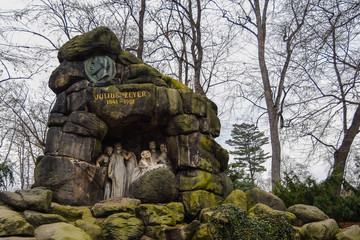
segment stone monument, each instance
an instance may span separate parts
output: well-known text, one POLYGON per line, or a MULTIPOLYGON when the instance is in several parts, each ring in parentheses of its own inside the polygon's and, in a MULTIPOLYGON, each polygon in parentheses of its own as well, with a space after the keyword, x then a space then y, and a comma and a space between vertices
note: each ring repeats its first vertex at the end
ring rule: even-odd
POLYGON ((228 153, 214 140, 220 133, 220 122, 217 116, 217 106, 204 96, 195 93, 190 89, 176 80, 162 74, 130 53, 121 49, 120 44, 114 33, 104 26, 74 38, 61 47, 58 53, 59 66, 52 72, 48 85, 57 96, 56 101, 49 118, 45 154, 37 163, 35 170, 35 186, 45 187, 53 191, 53 200, 59 203, 73 205, 90 205, 112 196, 130 196, 136 198, 130 190, 130 185, 137 181, 141 181, 141 177, 153 168, 162 171, 166 171, 176 179, 173 187, 177 192, 170 197, 182 202, 190 215, 192 210, 186 203, 187 199, 206 198, 202 201, 220 201, 232 191, 231 182, 224 173, 228 163, 228 153))

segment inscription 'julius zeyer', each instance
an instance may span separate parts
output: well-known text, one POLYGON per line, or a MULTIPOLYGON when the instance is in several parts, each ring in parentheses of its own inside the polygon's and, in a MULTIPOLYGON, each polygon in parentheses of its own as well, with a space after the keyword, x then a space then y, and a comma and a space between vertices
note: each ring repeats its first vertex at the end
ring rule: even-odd
POLYGON ((121 103, 128 104, 133 104, 135 103, 135 99, 138 98, 146 97, 147 96, 147 92, 145 91, 128 91, 130 92, 112 93, 106 93, 96 94, 95 99, 95 101, 102 100, 106 100, 106 104, 117 104, 121 103))

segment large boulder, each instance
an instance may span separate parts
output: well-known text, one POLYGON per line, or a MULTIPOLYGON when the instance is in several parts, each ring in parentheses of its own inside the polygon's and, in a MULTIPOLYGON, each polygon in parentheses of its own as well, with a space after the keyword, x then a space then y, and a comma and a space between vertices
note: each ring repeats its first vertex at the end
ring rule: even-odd
POLYGON ((27 222, 26 221, 18 212, 16 212, 5 206, 0 206, 0 237, 2 236, 17 235, 29 236, 33 235, 34 231, 34 227, 27 222))
POLYGON ((2 201, 8 205, 16 209, 21 210, 32 210, 42 212, 48 212, 50 209, 52 198, 52 193, 50 190, 42 188, 35 188, 28 190, 18 190, 14 192, 0 192, 0 201, 2 201))
POLYGON ((62 205, 55 203, 53 203, 51 207, 50 213, 59 215, 63 217, 68 221, 71 222, 81 219, 92 217, 92 214, 89 208, 85 206, 78 207, 66 205, 62 205))
POLYGON ((42 213, 34 211, 29 210, 25 210, 23 213, 24 216, 27 222, 28 222, 34 226, 37 227, 41 225, 54 223, 61 222, 68 222, 65 218, 57 214, 50 214, 42 213))
POLYGON ((344 229, 340 232, 336 234, 335 239, 338 240, 360 240, 360 226, 358 225, 353 225, 344 229))
POLYGON ((285 211, 287 209, 283 201, 278 197, 271 193, 269 193, 265 191, 258 188, 255 188, 250 190, 246 191, 246 193, 248 204, 248 209, 252 208, 252 207, 258 203, 261 203, 266 205, 276 210, 285 211))
POLYGON ((249 215, 262 216, 260 215, 266 214, 272 216, 278 216, 286 218, 289 222, 293 223, 295 221, 296 217, 293 213, 285 211, 275 210, 264 204, 259 203, 255 205, 255 206, 248 210, 249 215))
POLYGON ((151 225, 166 225, 173 226, 177 223, 183 222, 184 216, 184 206, 180 203, 171 203, 167 205, 146 204, 142 204, 136 208, 136 216, 142 220, 146 226, 151 225))
POLYGON ((236 206, 245 211, 247 211, 247 201, 246 194, 241 190, 235 190, 231 192, 224 201, 223 204, 232 204, 236 206))
POLYGON ((107 55, 116 60, 121 52, 120 43, 116 36, 109 28, 105 27, 99 27, 91 31, 75 37, 66 43, 59 49, 58 55, 59 63, 65 60, 74 61, 82 61, 92 56, 101 55, 107 55))
POLYGON ((55 223, 43 225, 39 227, 35 230, 35 236, 37 240, 46 240, 50 239, 55 240, 80 240, 78 239, 87 240, 91 240, 91 237, 82 230, 70 224, 61 222, 59 223, 55 223))
POLYGON ((308 223, 313 222, 322 221, 330 218, 325 214, 325 213, 315 206, 308 205, 302 204, 297 204, 288 208, 288 211, 296 215, 297 219, 295 223, 296 226, 301 226, 308 223))
POLYGON ((75 221, 74 226, 81 229, 87 234, 94 240, 98 240, 102 239, 102 231, 100 226, 99 225, 98 221, 94 218, 84 218, 84 220, 82 219, 75 221))
POLYGON ((140 239, 144 232, 145 228, 142 221, 138 218, 131 214, 127 213, 117 213, 119 214, 114 214, 105 219, 101 226, 103 234, 103 239, 125 240, 140 239))
POLYGON ((335 220, 333 219, 329 219, 321 221, 309 223, 304 225, 300 228, 300 234, 303 239, 308 239, 327 240, 334 239, 335 235, 340 231, 338 226, 335 220))
POLYGON ((100 172, 100 168, 96 168, 96 166, 83 161, 76 160, 63 157, 61 158, 58 157, 44 156, 36 166, 35 173, 36 184, 40 184, 47 187, 53 191, 53 197, 55 202, 71 205, 90 205, 103 198, 103 191, 102 187, 105 174, 100 172))
POLYGON ((175 175, 169 170, 164 168, 159 168, 151 171, 142 176, 133 183, 130 187, 130 193, 131 197, 139 199, 144 203, 166 203, 171 202, 175 200, 178 194, 177 183, 175 175))
POLYGON ((207 208, 221 204, 224 199, 222 197, 210 192, 202 190, 198 190, 196 191, 192 191, 182 192, 180 196, 180 198, 183 204, 184 204, 185 212, 188 217, 193 218, 197 216, 203 208, 207 208))
POLYGON ((116 213, 125 212, 126 212, 134 214, 135 213, 135 209, 139 204, 140 206, 141 202, 139 199, 123 198, 111 198, 111 199, 103 201, 99 203, 96 203, 92 208, 92 210, 94 217, 106 217, 116 213))

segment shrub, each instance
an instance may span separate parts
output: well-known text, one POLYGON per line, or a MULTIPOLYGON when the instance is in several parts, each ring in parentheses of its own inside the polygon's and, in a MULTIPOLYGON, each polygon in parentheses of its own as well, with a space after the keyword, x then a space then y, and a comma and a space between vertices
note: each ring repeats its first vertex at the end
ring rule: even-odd
POLYGON ((273 193, 283 200, 286 206, 289 207, 295 204, 302 204, 313 205, 317 207, 330 217, 338 221, 360 221, 360 197, 358 192, 347 197, 339 196, 334 193, 334 183, 339 180, 330 178, 319 184, 313 179, 309 177, 302 182, 293 172, 289 173, 285 173, 284 179, 276 184, 275 192, 273 193))
POLYGON ((265 239, 270 240, 289 240, 294 239, 295 231, 289 221, 283 216, 271 216, 267 214, 264 214, 257 217, 249 217, 248 213, 231 204, 226 204, 218 206, 209 209, 213 212, 210 218, 210 223, 213 225, 211 234, 215 240, 235 239, 242 240, 261 240, 265 239))

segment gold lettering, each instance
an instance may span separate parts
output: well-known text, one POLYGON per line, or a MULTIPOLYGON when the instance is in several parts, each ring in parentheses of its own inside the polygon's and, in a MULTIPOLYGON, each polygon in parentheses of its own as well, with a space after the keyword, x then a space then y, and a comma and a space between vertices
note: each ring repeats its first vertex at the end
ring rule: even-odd
POLYGON ((115 98, 115 94, 113 93, 111 93, 111 98, 115 98))
POLYGON ((125 97, 123 98, 128 98, 128 92, 125 92, 125 97))
POLYGON ((116 98, 120 98, 120 94, 118 93, 116 93, 116 98))
POLYGON ((129 98, 133 98, 133 95, 132 94, 134 93, 130 92, 129 93, 129 98))
POLYGON ((99 95, 99 99, 101 99, 102 101, 103 97, 103 94, 97 94, 99 95))
POLYGON ((142 97, 145 97, 146 95, 146 91, 142 91, 142 97))

